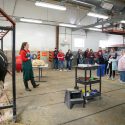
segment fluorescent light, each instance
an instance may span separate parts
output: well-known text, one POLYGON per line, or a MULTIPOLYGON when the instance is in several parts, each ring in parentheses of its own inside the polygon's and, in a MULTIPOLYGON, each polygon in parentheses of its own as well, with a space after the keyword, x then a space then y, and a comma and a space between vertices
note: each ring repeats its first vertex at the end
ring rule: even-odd
POLYGON ((66 9, 66 7, 64 6, 57 5, 49 3, 42 2, 38 1, 36 1, 35 4, 37 6, 48 8, 53 9, 65 11, 66 9))
POLYGON ((97 28, 102 28, 102 25, 96 25, 98 26, 94 26, 97 28))
POLYGON ((78 3, 79 3, 90 6, 95 6, 93 4, 89 4, 89 3, 78 0, 71 0, 78 3))
POLYGON ((124 23, 125 23, 125 20, 123 20, 119 22, 124 23))
POLYGON ((78 26, 76 25, 70 24, 60 23, 59 26, 67 27, 76 28, 78 26))
POLYGON ((86 15, 99 18, 105 19, 108 19, 108 16, 104 15, 91 12, 90 12, 86 15))
POLYGON ((39 24, 43 22, 40 20, 30 19, 24 18, 20 18, 20 21, 25 22, 35 23, 39 23, 39 24))
POLYGON ((98 31, 102 31, 102 29, 94 28, 88 28, 89 30, 98 31))

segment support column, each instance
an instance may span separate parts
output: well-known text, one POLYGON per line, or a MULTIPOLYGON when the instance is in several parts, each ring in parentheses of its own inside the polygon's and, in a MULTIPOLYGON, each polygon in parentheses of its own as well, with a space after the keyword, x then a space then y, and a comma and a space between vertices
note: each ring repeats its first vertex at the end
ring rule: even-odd
POLYGON ((16 52, 15 47, 15 26, 14 24, 12 34, 13 38, 12 45, 12 82, 13 96, 13 120, 16 121, 16 76, 15 72, 16 68, 15 70, 16 64, 15 65, 16 59, 15 55, 16 57, 15 50, 16 52))
POLYGON ((59 51, 59 26, 56 26, 56 47, 59 51))

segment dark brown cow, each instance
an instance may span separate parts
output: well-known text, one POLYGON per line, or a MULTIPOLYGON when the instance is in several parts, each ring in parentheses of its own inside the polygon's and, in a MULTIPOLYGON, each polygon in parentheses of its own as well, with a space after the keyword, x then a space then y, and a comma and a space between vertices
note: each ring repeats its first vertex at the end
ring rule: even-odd
POLYGON ((4 82, 6 74, 7 74, 8 62, 7 58, 3 51, 1 49, 0 51, 0 81, 3 81, 4 82))

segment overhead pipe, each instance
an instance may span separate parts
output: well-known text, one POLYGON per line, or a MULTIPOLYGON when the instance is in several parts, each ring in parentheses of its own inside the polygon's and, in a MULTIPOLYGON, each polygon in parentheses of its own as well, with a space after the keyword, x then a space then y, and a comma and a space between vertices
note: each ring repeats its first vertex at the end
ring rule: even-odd
POLYGON ((96 8, 100 7, 99 8, 101 7, 101 3, 104 2, 110 3, 113 4, 113 10, 117 10, 115 11, 119 10, 119 11, 123 10, 123 9, 125 6, 125 1, 121 0, 102 0, 104 1, 100 0, 71 0, 77 3, 79 2, 80 3, 86 6, 87 5, 92 5, 98 7, 96 8))

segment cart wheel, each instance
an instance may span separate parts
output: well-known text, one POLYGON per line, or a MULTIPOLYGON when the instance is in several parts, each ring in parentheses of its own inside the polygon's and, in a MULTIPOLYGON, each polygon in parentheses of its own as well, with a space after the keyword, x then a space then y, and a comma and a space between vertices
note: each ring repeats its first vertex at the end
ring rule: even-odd
POLYGON ((85 103, 83 101, 83 108, 85 108, 85 103))
POLYGON ((79 89, 79 87, 77 86, 75 86, 74 89, 79 89))
POLYGON ((68 108, 72 109, 73 105, 74 104, 70 104, 70 107, 68 108))

